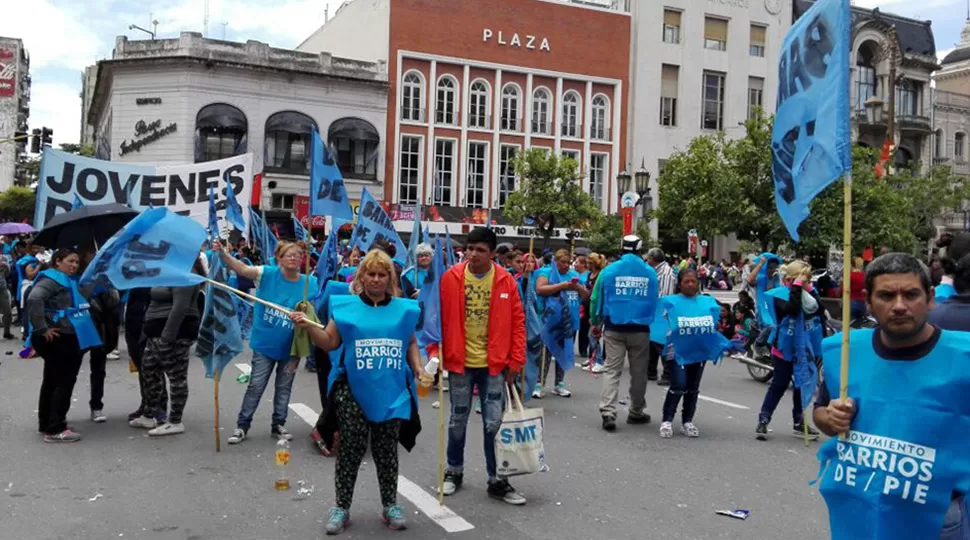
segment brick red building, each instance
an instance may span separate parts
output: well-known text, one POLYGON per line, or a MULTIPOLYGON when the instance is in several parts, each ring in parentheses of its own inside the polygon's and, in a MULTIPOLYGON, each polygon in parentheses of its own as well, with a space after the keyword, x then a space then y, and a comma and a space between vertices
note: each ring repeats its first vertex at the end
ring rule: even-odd
POLYGON ((538 0, 356 0, 344 5, 328 23, 300 45, 298 49, 386 63, 390 86, 388 108, 384 185, 370 191, 381 192, 402 220, 414 205, 423 205, 430 221, 482 223, 491 208, 494 220, 502 226, 501 207, 517 182, 507 163, 521 149, 540 147, 575 158, 583 173, 584 188, 599 201, 603 212, 615 213, 620 205, 615 175, 626 166, 627 99, 630 64, 631 16, 613 0, 564 1, 538 0))

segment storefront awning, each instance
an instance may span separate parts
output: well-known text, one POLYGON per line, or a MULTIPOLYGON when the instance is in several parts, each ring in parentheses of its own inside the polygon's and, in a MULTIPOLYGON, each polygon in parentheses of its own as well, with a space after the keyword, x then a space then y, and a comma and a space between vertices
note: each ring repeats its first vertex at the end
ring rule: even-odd
POLYGON ((355 140, 368 141, 378 143, 380 142, 380 135, 374 126, 365 120, 358 118, 347 117, 336 120, 332 123, 328 131, 328 141, 333 141, 338 138, 345 138, 355 140))

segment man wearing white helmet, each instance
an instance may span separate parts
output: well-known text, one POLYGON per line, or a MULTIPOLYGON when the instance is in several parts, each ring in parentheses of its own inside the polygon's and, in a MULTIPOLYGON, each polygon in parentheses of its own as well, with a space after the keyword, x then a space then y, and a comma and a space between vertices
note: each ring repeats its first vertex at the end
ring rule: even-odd
POLYGON ((642 240, 634 235, 627 235, 622 240, 622 257, 602 271, 597 279, 591 300, 591 322, 594 326, 594 332, 604 335, 606 357, 604 367, 601 399, 599 407, 603 429, 610 432, 616 429, 616 407, 618 399, 618 389, 623 370, 624 358, 629 358, 631 379, 630 394, 630 406, 627 424, 647 424, 651 417, 644 412, 646 405, 647 370, 650 344, 649 326, 654 319, 658 297, 658 279, 656 271, 641 259, 642 240))

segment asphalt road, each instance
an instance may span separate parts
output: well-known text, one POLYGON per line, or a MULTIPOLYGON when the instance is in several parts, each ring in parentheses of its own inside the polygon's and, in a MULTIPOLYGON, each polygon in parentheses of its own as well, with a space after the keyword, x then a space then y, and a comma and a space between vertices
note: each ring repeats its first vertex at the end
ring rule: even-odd
MULTIPOLYGON (((377 518, 380 508, 374 469, 368 458, 359 479, 348 538, 495 539, 726 539, 827 538, 827 513, 818 492, 808 484, 817 475, 816 448, 790 435, 790 397, 784 400, 772 426, 776 431, 768 442, 756 442, 753 432, 765 385, 751 380, 743 366, 728 359, 718 368, 706 369, 696 421, 702 437, 661 440, 657 432, 664 388, 649 384, 648 411, 655 419, 649 426, 627 426, 623 410, 618 431, 609 435, 600 429, 597 407, 600 380, 575 368, 566 377, 575 395, 568 399, 550 396, 538 403, 545 409, 545 450, 552 472, 512 479, 512 484, 528 498, 527 506, 514 507, 486 498, 479 418, 472 419, 467 442, 465 488, 444 503, 456 515, 446 520, 430 501, 437 477, 437 413, 430 397, 422 401, 423 432, 412 455, 401 451, 401 504, 405 507, 411 528, 399 533, 386 530, 377 518), (745 522, 716 514, 716 509, 750 509, 745 522)), ((274 440, 269 437, 271 394, 264 397, 247 441, 238 446, 226 446, 246 386, 234 382, 240 368, 231 365, 221 386, 221 454, 214 451, 212 381, 205 379, 201 362, 193 359, 185 434, 155 440, 128 426, 124 416, 138 405, 137 377, 127 371, 127 360, 109 361, 106 391, 106 425, 88 421, 88 365, 83 368, 68 421, 85 439, 70 445, 44 444, 36 432, 36 404, 43 362, 4 355, 17 344, 0 341, 0 539, 125 539, 182 540, 319 538, 333 497, 333 460, 319 456, 308 439, 310 427, 297 411, 310 420, 321 407, 314 375, 301 371, 295 383, 288 426, 295 435, 289 472, 291 491, 275 491, 274 440)), ((248 353, 235 360, 245 366, 248 353)))

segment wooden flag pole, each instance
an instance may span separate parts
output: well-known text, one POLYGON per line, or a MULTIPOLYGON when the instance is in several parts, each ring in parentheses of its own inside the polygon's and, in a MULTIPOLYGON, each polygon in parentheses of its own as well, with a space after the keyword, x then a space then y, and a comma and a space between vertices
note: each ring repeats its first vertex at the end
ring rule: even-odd
POLYGON ((312 230, 313 216, 311 212, 308 218, 307 237, 305 241, 306 248, 305 249, 305 279, 303 295, 303 302, 306 303, 308 299, 309 288, 310 270, 311 249, 312 241, 312 230))
MULTIPOLYGON (((225 284, 206 278, 205 281, 212 285, 223 289, 242 297, 280 311, 288 315, 293 311, 276 304, 259 298, 231 287, 225 284)), ((324 325, 307 320, 307 323, 320 329, 325 329, 324 325)))
POLYGON ((220 417, 219 396, 219 389, 221 369, 216 369, 214 377, 214 432, 216 452, 221 452, 221 447, 220 426, 219 421, 220 417))
POLYGON ((444 495, 443 490, 445 463, 445 421, 443 395, 444 377, 443 363, 439 362, 438 371, 438 401, 439 405, 438 410, 439 423, 438 444, 439 455, 438 464, 438 502, 439 506, 443 504, 443 499, 444 495))
MULTIPOLYGON (((526 369, 524 366, 520 377, 521 385, 521 392, 524 399, 525 394, 526 374, 526 369)), ((528 252, 529 260, 536 261, 533 253, 534 245, 534 236, 530 236, 528 252)), ((528 287, 533 285, 531 281, 533 273, 538 269, 534 268, 532 272, 527 277, 529 280, 528 287)), ((525 297, 528 298, 528 293, 527 295, 524 290, 525 297)), ((526 330, 528 333, 528 324, 526 330)), ((528 336, 526 336, 526 337, 528 341, 528 336)))
POLYGON ((850 171, 844 178, 844 216, 843 239, 843 270, 842 315, 842 337, 840 383, 840 399, 844 401, 848 396, 848 384, 850 356, 849 352, 850 338, 850 289, 849 285, 851 273, 852 235, 852 176, 850 171))

